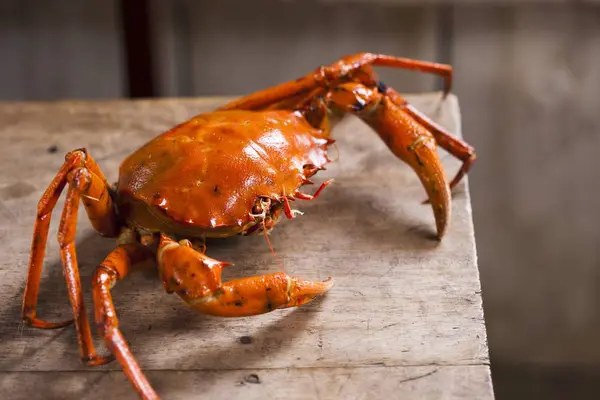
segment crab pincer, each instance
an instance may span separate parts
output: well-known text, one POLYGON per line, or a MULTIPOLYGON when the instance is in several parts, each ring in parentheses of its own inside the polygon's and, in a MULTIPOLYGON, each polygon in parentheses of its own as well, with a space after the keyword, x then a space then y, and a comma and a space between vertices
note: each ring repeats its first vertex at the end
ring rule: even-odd
POLYGON ((191 308, 206 314, 225 317, 251 316, 270 312, 276 309, 298 306, 309 302, 318 296, 326 293, 333 285, 333 278, 322 282, 309 281, 291 277, 281 271, 266 275, 242 278, 225 282, 221 282, 221 270, 229 264, 211 258, 193 249, 187 241, 178 242, 163 236, 159 245, 158 256, 159 270, 167 292, 176 292, 191 308))

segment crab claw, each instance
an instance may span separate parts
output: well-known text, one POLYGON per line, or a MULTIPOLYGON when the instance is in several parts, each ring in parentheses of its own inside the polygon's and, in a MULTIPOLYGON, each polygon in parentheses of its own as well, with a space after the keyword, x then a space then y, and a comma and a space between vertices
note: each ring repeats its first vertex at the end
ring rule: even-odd
POLYGON ((406 102, 394 91, 382 85, 375 87, 368 87, 358 82, 347 82, 339 85, 327 95, 327 100, 340 108, 353 113, 373 128, 394 154, 409 165, 416 172, 428 195, 435 216, 438 240, 443 237, 449 224, 451 208, 451 191, 444 174, 441 161, 437 152, 437 143, 432 133, 423 125, 416 120, 406 102))
POLYGON ((378 134, 396 156, 405 162, 415 171, 427 193, 435 218, 438 239, 442 239, 445 233, 451 217, 451 191, 446 179, 441 160, 437 151, 437 144, 432 134, 420 124, 414 120, 412 116, 389 98, 384 96, 376 111, 364 119, 378 134))
POLYGON ((431 137, 426 140, 420 141, 415 141, 414 146, 408 150, 409 154, 406 161, 417 174, 423 186, 426 191, 435 217, 438 239, 442 239, 446 231, 451 215, 451 192, 443 171, 441 161, 436 150, 436 141, 431 137))
POLYGON ((197 251, 185 240, 177 242, 163 235, 157 253, 159 269, 167 293, 176 293, 192 308, 205 314, 226 317, 238 317, 262 314, 278 309, 301 306, 328 292, 334 283, 331 278, 322 282, 306 280, 289 276, 282 272, 236 279, 225 282, 221 282, 221 270, 229 264, 211 258, 197 251))

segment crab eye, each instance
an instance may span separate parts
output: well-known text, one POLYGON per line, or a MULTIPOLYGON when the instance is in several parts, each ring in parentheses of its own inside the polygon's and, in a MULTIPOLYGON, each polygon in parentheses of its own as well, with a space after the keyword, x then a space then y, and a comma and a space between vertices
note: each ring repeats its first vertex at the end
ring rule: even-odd
POLYGON ((261 204, 255 204, 252 209, 252 213, 256 215, 263 213, 261 212, 263 211, 261 206, 259 205, 261 204))
POLYGON ((313 164, 306 164, 302 166, 305 173, 312 173, 317 170, 317 167, 313 164))
POLYGON ((303 167, 303 172, 305 176, 305 177, 309 177, 313 175, 317 172, 318 168, 313 164, 305 164, 303 167))

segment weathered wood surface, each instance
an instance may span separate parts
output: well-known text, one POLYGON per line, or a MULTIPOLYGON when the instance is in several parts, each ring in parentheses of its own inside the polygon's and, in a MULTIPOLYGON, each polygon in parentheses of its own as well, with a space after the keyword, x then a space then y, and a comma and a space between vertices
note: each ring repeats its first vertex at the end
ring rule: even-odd
MULTIPOLYGON (((177 370, 147 371, 148 377, 165 400, 214 399, 233 399, 256 400, 275 399, 304 400, 309 399, 332 400, 378 399, 384 397, 390 399, 489 399, 490 386, 489 371, 481 366, 449 366, 381 367, 377 366, 357 368, 303 368, 201 371, 197 370, 177 370)), ((134 398, 129 385, 121 371, 97 372, 24 372, 0 373, 0 385, 10 396, 10 400, 49 399, 76 399, 97 400, 134 398)))
MULTIPOLYGON (((297 204, 306 215, 280 224, 270 238, 287 272, 314 280, 333 276, 337 283, 328 295, 299 309, 278 311, 253 318, 219 319, 190 312, 177 297, 165 294, 155 272, 133 276, 115 286, 114 295, 123 330, 141 364, 164 398, 269 398, 493 398, 467 182, 460 184, 454 197, 452 224, 443 242, 433 241, 434 223, 430 208, 420 204, 425 194, 412 170, 394 158, 374 133, 357 119, 348 117, 335 130, 340 159, 318 178, 336 177, 336 181, 318 200, 297 204), (257 374, 261 383, 239 383, 250 374, 257 374)), ((25 327, 18 321, 36 203, 69 149, 86 146, 110 179, 115 181, 120 161, 145 141, 182 120, 218 105, 222 99, 190 99, 186 100, 30 103, 0 103, 0 227, 1 271, 0 292, 0 392, 12 398, 136 398, 116 363, 95 369, 85 368, 79 361, 74 328, 45 331, 25 327)), ((248 238, 235 238, 209 244, 209 255, 237 264, 225 272, 225 278, 272 272, 279 269, 262 236, 248 238)), ((55 212, 42 284, 40 317, 60 320, 70 314, 55 237, 59 214, 55 212)), ((78 227, 78 252, 87 307, 91 310, 90 279, 93 269, 113 247, 113 241, 95 235, 82 211, 78 227)), ((411 102, 460 136, 458 100, 452 96, 442 104, 437 93, 409 96, 411 102)), ((459 164, 442 151, 450 175, 459 164)))

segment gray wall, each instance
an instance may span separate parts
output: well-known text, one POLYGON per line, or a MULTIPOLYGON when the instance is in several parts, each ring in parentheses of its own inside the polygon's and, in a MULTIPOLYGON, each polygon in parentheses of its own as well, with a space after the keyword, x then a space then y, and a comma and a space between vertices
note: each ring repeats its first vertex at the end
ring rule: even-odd
POLYGON ((0 100, 50 100, 58 98, 109 98, 122 96, 126 92, 122 49, 117 10, 118 0, 53 0, 49 2, 37 0, 0 0, 0 100))
MULTIPOLYGON (((244 93, 299 76, 346 53, 370 51, 451 63, 456 69, 455 90, 461 102, 465 138, 477 148, 480 157, 470 178, 486 315, 496 390, 520 383, 514 376, 530 376, 521 384, 544 383, 544 376, 568 376, 571 383, 600 366, 600 309, 600 225, 600 158, 595 157, 600 145, 600 1, 379 1, 381 7, 361 1, 206 1, 152 1, 157 85, 162 97, 244 93)), ((119 97, 125 92, 123 60, 115 1, 87 1, 85 7, 74 1, 62 0, 49 7, 33 8, 30 1, 4 1, 0 7, 0 44, 3 56, 0 65, 0 99, 29 99, 119 97)), ((429 76, 399 71, 382 71, 384 80, 402 92, 438 90, 439 81, 429 76)), ((595 387, 596 381, 585 378, 582 382, 595 387)))

